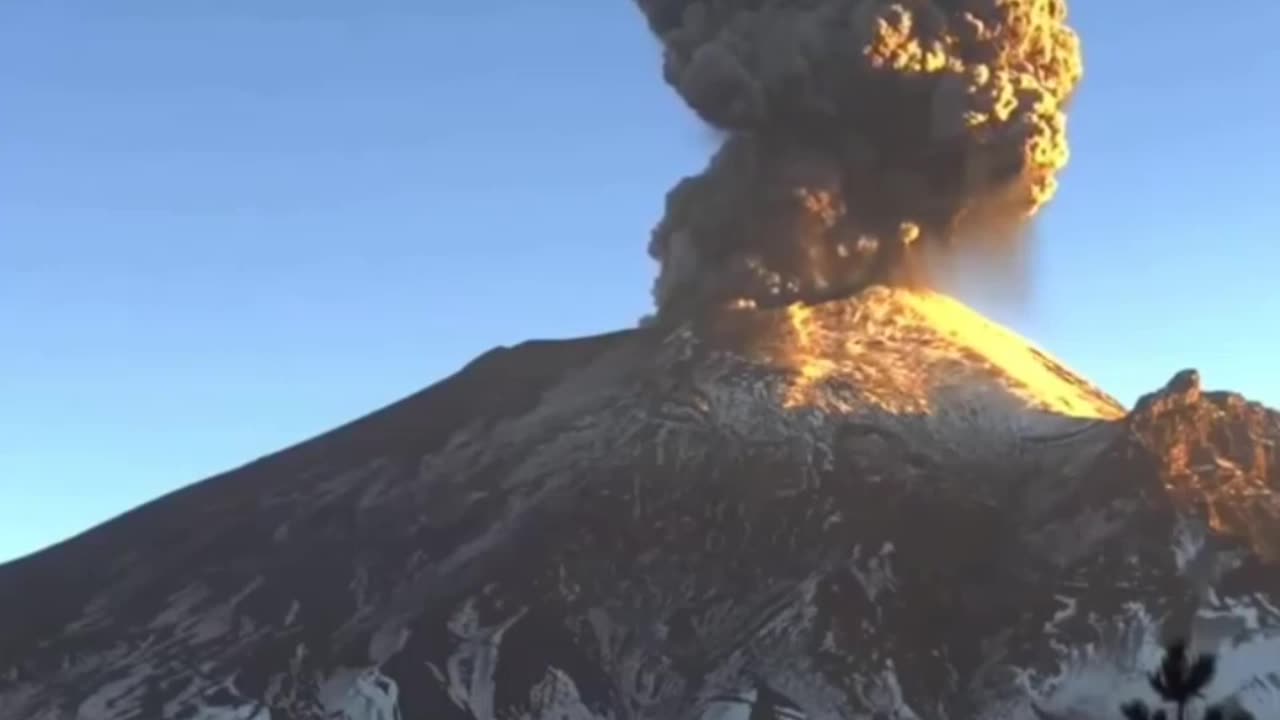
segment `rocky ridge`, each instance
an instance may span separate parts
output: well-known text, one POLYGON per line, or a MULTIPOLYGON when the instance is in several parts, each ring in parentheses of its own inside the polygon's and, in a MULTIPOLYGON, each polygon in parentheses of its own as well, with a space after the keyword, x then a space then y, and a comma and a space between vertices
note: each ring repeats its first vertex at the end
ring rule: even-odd
POLYGON ((492 351, 443 383, 344 428, 159 500, 45 552, 0 567, 0 717, 18 720, 177 718, 256 720, 723 719, 774 716, 793 718, 1103 718, 1146 689, 1141 672, 1155 658, 1162 635, 1193 628, 1197 642, 1225 651, 1213 697, 1232 695, 1259 713, 1280 708, 1280 576, 1275 565, 1280 532, 1280 415, 1233 394, 1204 392, 1195 373, 1185 371, 1129 411, 1041 351, 943 295, 874 287, 846 300, 765 310, 717 310, 684 323, 492 351))

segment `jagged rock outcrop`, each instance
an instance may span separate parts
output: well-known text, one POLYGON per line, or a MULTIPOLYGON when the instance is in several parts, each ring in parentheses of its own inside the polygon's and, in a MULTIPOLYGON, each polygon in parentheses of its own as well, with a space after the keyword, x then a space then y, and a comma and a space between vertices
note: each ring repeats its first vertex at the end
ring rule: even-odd
POLYGON ((168 496, 49 550, 0 568, 0 717, 15 720, 178 718, 261 720, 720 719, 774 716, 792 718, 1102 718, 1145 688, 1142 674, 1163 634, 1194 628, 1197 641, 1225 649, 1214 697, 1233 694, 1255 710, 1280 697, 1280 573, 1276 565, 1280 415, 1236 396, 1202 391, 1195 373, 1184 373, 1128 411, 1031 345, 941 295, 875 287, 847 300, 769 310, 718 310, 684 323, 490 352, 445 382, 347 427, 168 496))

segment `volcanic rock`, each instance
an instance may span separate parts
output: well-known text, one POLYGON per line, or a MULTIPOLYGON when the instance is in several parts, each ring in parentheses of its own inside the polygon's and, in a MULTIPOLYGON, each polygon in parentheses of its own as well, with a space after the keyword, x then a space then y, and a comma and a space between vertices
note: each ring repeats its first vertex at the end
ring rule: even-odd
POLYGON ((0 718, 7 720, 313 720, 605 720, 1110 718, 1121 702, 1147 693, 1144 675, 1169 635, 1186 633, 1223 656, 1210 699, 1232 696, 1263 717, 1280 699, 1280 414, 1235 395, 1202 391, 1197 374, 1185 371, 1129 411, 1042 351, 942 294, 876 286, 848 299, 770 309, 715 309, 678 322, 576 340, 531 342, 485 354, 454 376, 406 400, 301 445, 173 493, 46 551, 0 567, 0 718))

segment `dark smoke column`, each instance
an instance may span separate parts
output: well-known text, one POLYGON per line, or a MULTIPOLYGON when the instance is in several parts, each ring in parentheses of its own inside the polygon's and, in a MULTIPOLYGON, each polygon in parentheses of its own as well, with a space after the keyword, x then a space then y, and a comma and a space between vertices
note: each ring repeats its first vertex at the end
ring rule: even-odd
POLYGON ((668 195, 665 216, 654 231, 650 252, 662 264, 654 295, 661 312, 708 302, 776 303, 843 293, 871 283, 909 278, 920 254, 966 242, 1010 239, 1055 192, 1055 174, 1068 162, 1064 108, 1082 75, 1079 42, 1066 23, 1066 0, 636 0, 664 47, 664 76, 703 120, 726 133, 727 138, 703 174, 682 180, 668 195))

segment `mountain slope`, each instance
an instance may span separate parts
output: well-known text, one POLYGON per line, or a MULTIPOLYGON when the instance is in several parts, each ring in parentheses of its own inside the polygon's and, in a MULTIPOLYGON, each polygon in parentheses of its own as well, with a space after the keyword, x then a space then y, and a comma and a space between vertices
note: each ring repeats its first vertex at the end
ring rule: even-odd
POLYGON ((875 287, 847 300, 769 310, 718 310, 680 324, 495 351, 421 394, 310 442, 171 495, 48 551, 0 568, 0 716, 20 720, 150 718, 478 718, 737 718, 768 705, 786 717, 1022 718, 1041 713, 1086 718, 1141 690, 1140 663, 1156 652, 1157 633, 1193 622, 1232 645, 1219 694, 1244 690, 1256 705, 1268 697, 1261 661, 1279 667, 1280 644, 1268 644, 1280 596, 1275 566, 1278 415, 1234 396, 1202 393, 1193 374, 1182 374, 1127 415, 1115 401, 1025 342, 942 295, 875 287))

